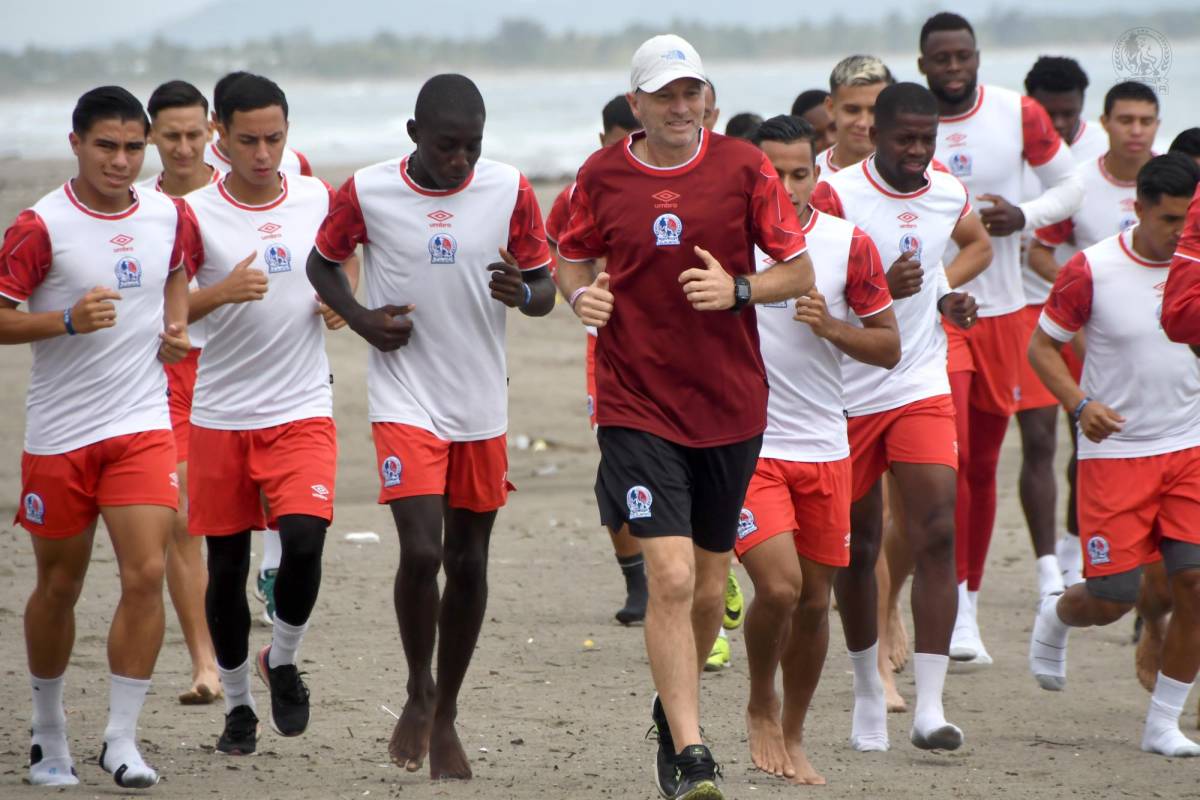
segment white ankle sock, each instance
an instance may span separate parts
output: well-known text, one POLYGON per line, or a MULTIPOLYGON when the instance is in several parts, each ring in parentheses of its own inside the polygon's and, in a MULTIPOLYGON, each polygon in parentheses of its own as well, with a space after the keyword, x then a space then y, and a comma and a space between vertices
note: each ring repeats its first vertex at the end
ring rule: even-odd
POLYGON ((878 641, 865 650, 848 652, 853 667, 854 707, 852 721, 851 743, 855 750, 862 752, 887 751, 889 747, 886 720, 887 713, 883 687, 878 671, 878 641))
POLYGON ((1050 595, 1042 599, 1032 632, 1029 655, 1029 667, 1041 688, 1053 691, 1063 690, 1066 682, 1066 665, 1069 628, 1058 615, 1057 606, 1060 599, 1060 595, 1050 595))
POLYGON ((285 664, 295 664, 297 652, 308 626, 307 622, 301 625, 292 625, 282 620, 276 615, 275 622, 272 633, 272 642, 268 655, 268 665, 272 669, 285 664))
POLYGON ((263 532, 262 540, 263 546, 263 554, 260 565, 259 574, 263 575, 268 569, 278 569, 281 561, 282 547, 279 530, 275 529, 268 529, 263 532))
POLYGON ((256 711, 256 705, 251 691, 250 662, 248 658, 243 664, 231 670, 226 670, 218 665, 219 676, 225 700, 225 710, 227 714, 237 707, 245 705, 256 711))
POLYGON ((971 618, 977 625, 979 605, 979 590, 967 590, 967 595, 969 602, 969 606, 971 618))
POLYGON ((136 744, 136 729, 138 719, 151 681, 110 675, 110 707, 108 724, 105 730, 101 766, 113 775, 116 783, 124 788, 143 788, 154 785, 158 780, 157 773, 143 761, 136 744))
POLYGON ((1056 555, 1063 573, 1064 582, 1068 587, 1082 580, 1082 552, 1079 537, 1071 534, 1063 534, 1056 544, 1056 555))
POLYGON ((31 749, 30 782, 35 785, 78 785, 78 779, 75 775, 66 735, 66 719, 62 703, 64 675, 57 678, 47 679, 31 676, 33 707, 31 727, 31 749), (31 763, 34 757, 38 758, 37 763, 31 763))
POLYGON ((1065 591, 1063 577, 1057 556, 1052 554, 1038 557, 1036 564, 1039 597, 1044 597, 1050 594, 1059 594, 1065 591))
POLYGON ((1142 745, 1144 751, 1157 753, 1171 757, 1200 757, 1200 745, 1185 736, 1179 728, 1179 719, 1193 684, 1181 682, 1167 677, 1160 670, 1150 703, 1144 730, 1142 745))
POLYGON ((944 683, 949 663, 949 656, 927 653, 914 653, 913 660, 917 697, 912 729, 912 740, 917 746, 927 749, 957 749, 962 743, 962 730, 946 721, 943 702, 944 683))

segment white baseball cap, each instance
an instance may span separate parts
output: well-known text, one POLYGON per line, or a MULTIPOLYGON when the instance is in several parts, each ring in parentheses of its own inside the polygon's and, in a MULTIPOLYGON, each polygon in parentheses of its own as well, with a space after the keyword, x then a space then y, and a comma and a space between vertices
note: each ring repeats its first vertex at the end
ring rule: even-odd
POLYGON ((692 78, 707 82, 700 56, 690 43, 681 37, 673 34, 666 34, 653 37, 642 44, 632 57, 631 86, 633 91, 655 92, 672 81, 682 78, 692 78))

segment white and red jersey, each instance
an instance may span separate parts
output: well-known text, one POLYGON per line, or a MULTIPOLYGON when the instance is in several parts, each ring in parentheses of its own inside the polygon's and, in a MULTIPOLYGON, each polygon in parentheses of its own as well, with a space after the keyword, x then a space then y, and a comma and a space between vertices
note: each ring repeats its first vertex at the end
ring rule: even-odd
MULTIPOLYGON (((1076 166, 1091 162, 1105 154, 1109 145, 1107 134, 1100 125, 1081 120, 1074 137, 1070 143, 1070 154, 1076 166)), ((1033 270, 1028 263, 1028 246, 1034 234, 1022 231, 1022 277, 1026 304, 1043 304, 1049 294, 1052 284, 1033 270)), ((1026 161, 1023 169, 1021 202, 1033 201, 1042 194, 1046 188, 1026 161)), ((1056 258, 1061 265, 1081 248, 1065 246, 1056 249, 1056 258)))
MULTIPOLYGON (((309 161, 302 153, 291 148, 285 148, 279 169, 283 173, 293 175, 312 176, 313 172, 309 161)), ((218 140, 215 139, 208 144, 205 161, 224 174, 231 170, 231 162, 218 146, 218 140)))
POLYGON ((32 342, 33 366, 27 397, 25 451, 37 455, 60 454, 113 437, 151 430, 170 430, 164 369, 157 358, 164 326, 164 289, 169 272, 182 266, 195 244, 197 231, 189 213, 163 194, 133 192, 133 206, 113 215, 90 210, 77 199, 69 181, 20 214, 6 233, 0 253, 0 294, 15 302, 27 302, 30 313, 63 312, 98 285, 118 292, 115 326, 86 334, 64 335, 32 342))
MULTIPOLYGON (((833 344, 815 335, 808 325, 794 320, 795 301, 757 305, 757 319, 761 351, 767 371, 769 386, 767 421, 760 457, 801 462, 826 462, 849 457, 843 388, 841 353, 833 344)), ((831 318, 851 322, 880 313, 893 304, 878 252, 870 237, 851 223, 814 209, 803 230, 814 267, 816 289, 824 296, 831 318)), ((756 261, 760 273, 776 262, 756 247, 756 261)))
POLYGON ((1074 216, 1054 225, 1039 229, 1036 233, 1037 240, 1048 246, 1071 248, 1065 255, 1070 256, 1137 224, 1137 218, 1134 206, 1136 199, 1136 181, 1119 181, 1106 170, 1103 155, 1077 167, 1077 173, 1086 189, 1083 204, 1074 216))
POLYGON ((915 192, 902 193, 889 186, 876 170, 874 155, 859 164, 822 179, 814 190, 812 204, 819 209, 848 220, 866 232, 874 242, 886 271, 903 253, 913 249, 925 272, 921 290, 911 297, 896 300, 894 304, 901 340, 901 361, 890 371, 844 357, 842 370, 847 413, 851 417, 877 413, 950 392, 947 370, 947 342, 936 303, 951 290, 942 265, 943 254, 960 219, 972 210, 964 186, 950 174, 931 168, 926 171, 926 184, 915 192))
POLYGON ((1085 249, 1070 260, 1060 272, 1039 321, 1040 328, 1055 341, 1068 342, 1082 329, 1086 336, 1087 350, 1080 386, 1086 395, 1112 408, 1126 419, 1122 430, 1097 444, 1082 436, 1078 437, 1078 458, 1133 458, 1151 456, 1200 446, 1200 362, 1187 345, 1169 341, 1160 323, 1163 295, 1171 261, 1153 262, 1143 259, 1132 249, 1134 227, 1085 249))
MULTIPOLYGON (((193 349, 202 349, 207 339, 207 329, 204 318, 189 324, 188 329, 189 340, 193 349)), ((162 172, 156 176, 134 184, 141 193, 155 192, 164 193, 162 187, 162 172)), ((221 181, 222 173, 219 169, 213 168, 210 178, 209 185, 221 181)), ((193 277, 189 283, 189 290, 195 290, 199 286, 193 277)))
POLYGON ((818 153, 815 159, 816 164, 820 169, 818 177, 827 177, 841 170, 833 161, 833 157, 836 149, 836 144, 818 153))
POLYGON ((548 267, 552 261, 534 191, 523 175, 509 165, 481 158, 466 182, 455 190, 435 191, 418 186, 407 173, 407 156, 359 169, 340 189, 315 246, 329 261, 345 261, 361 242, 369 307, 414 304, 412 336, 406 346, 388 354, 372 348, 369 356, 368 387, 370 421, 409 424, 451 441, 474 441, 497 437, 507 430, 506 306, 490 296, 488 265, 499 260, 498 248, 507 248, 523 271, 548 267))
MULTIPOLYGON (((979 85, 974 106, 962 115, 940 118, 935 157, 966 186, 973 205, 980 194, 998 195, 1015 204, 1022 199, 1022 176, 1025 163, 1032 167, 1041 183, 1052 188, 1071 179, 1074 162, 1042 106, 1030 98, 1000 87, 979 85)), ((992 238, 993 258, 989 268, 960 288, 976 297, 981 318, 1013 313, 1025 306, 1020 249, 1020 235, 992 238)), ((1036 199, 1020 203, 1029 231, 1067 218, 1078 206, 1078 189, 1074 190, 1067 206, 1045 193, 1036 199)), ((958 249, 952 243, 945 258, 951 262, 958 249)))
POLYGON ((195 276, 202 289, 226 279, 233 267, 253 252, 256 257, 249 267, 266 273, 270 286, 263 300, 223 305, 206 316, 208 339, 200 357, 192 407, 191 423, 207 428, 230 430, 262 429, 301 419, 332 416, 330 372, 324 346, 324 321, 318 313, 318 299, 306 273, 306 261, 331 203, 331 189, 320 179, 280 174, 282 194, 266 205, 251 206, 240 203, 227 191, 223 181, 189 194, 185 201, 194 211, 201 232, 202 252, 196 259, 201 265, 195 276))

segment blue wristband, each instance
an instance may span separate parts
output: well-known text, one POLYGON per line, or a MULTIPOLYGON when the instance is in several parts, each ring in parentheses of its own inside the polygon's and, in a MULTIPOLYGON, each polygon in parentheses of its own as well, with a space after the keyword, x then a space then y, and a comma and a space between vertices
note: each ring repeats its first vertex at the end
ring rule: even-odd
POLYGON ((77 332, 73 326, 71 308, 66 308, 63 313, 63 320, 67 335, 76 335, 77 332))
POLYGON ((1079 403, 1071 413, 1073 421, 1078 423, 1081 415, 1086 405, 1092 402, 1093 398, 1085 396, 1079 403))
POLYGON ((532 292, 531 288, 528 283, 523 283, 524 293, 524 299, 519 308, 524 308, 529 305, 532 299, 532 292))

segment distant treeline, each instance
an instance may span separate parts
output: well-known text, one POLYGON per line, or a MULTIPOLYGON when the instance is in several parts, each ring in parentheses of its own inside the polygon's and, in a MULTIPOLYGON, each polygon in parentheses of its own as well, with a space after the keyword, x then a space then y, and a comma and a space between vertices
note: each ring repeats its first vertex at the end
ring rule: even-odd
MULTIPOLYGON (((915 51, 921 21, 894 12, 873 22, 850 22, 837 18, 819 25, 800 20, 763 31, 734 26, 710 26, 683 20, 652 26, 636 25, 612 34, 551 34, 535 20, 507 19, 490 38, 458 41, 381 32, 367 39, 336 43, 318 42, 305 33, 291 33, 232 47, 190 47, 172 43, 167 36, 145 44, 119 43, 108 48, 62 51, 30 47, 19 53, 0 53, 0 93, 79 83, 145 81, 178 74, 212 78, 236 68, 283 76, 327 79, 423 75, 445 68, 555 68, 624 67, 637 44, 666 28, 687 37, 708 60, 747 60, 846 54, 853 51, 881 53, 915 51)), ((982 48, 1116 42, 1122 31, 1143 26, 1165 33, 1174 42, 1200 37, 1200 13, 1177 10, 1146 14, 1110 13, 1085 17, 1057 14, 1035 16, 1019 11, 998 11, 973 20, 982 48)))

